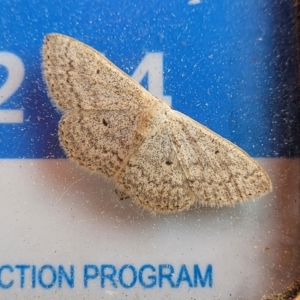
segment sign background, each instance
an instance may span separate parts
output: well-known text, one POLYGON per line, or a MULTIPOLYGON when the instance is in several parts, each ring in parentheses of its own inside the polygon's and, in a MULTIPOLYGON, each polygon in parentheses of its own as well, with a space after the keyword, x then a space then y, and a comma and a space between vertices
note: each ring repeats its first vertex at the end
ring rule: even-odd
MULTIPOLYGON (((0 290, 0 299, 125 299, 239 299, 260 299, 263 294, 281 290, 299 275, 300 245, 299 162, 299 106, 297 84, 297 61, 295 21, 296 12, 292 1, 249 0, 224 1, 220 0, 126 1, 19 0, 15 1, 2 1, 0 13, 0 183, 0 242, 0 265, 65 266, 74 265, 76 275, 74 288, 54 286, 48 290, 39 285, 32 287, 30 277, 26 272, 24 287, 20 287, 20 273, 3 271, 0 280, 5 283, 15 280, 11 288, 0 290), (41 68, 41 49, 44 36, 51 32, 67 34, 99 50, 129 75, 134 75, 148 54, 162 54, 163 58, 161 95, 171 97, 173 107, 187 114, 238 145, 255 157, 263 157, 258 160, 271 177, 275 191, 262 199, 234 207, 217 209, 198 207, 178 214, 154 216, 134 206, 130 200, 121 202, 116 199, 113 185, 97 175, 82 170, 66 159, 57 139, 57 126, 60 116, 47 96, 41 68), (135 266, 169 264, 175 267, 185 264, 190 267, 197 263, 202 269, 211 264, 213 268, 213 287, 191 288, 186 284, 176 288, 167 287, 144 290, 140 285, 128 290, 122 287, 101 289, 98 277, 85 289, 82 282, 82 265, 112 264, 118 267, 128 263, 135 266), (13 111, 22 108, 23 115, 13 111)), ((143 78, 142 84, 150 89, 152 80, 159 82, 162 69, 143 78)))
MULTIPOLYGON (((280 1, 238 1, 204 0, 195 5, 189 5, 188 1, 146 1, 139 0, 132 2, 117 0, 112 2, 106 1, 60 1, 3 1, 1 10, 0 50, 16 54, 24 63, 25 75, 21 85, 10 98, 1 105, 0 110, 21 108, 24 112, 24 122, 17 124, 0 124, 0 158, 60 158, 65 156, 59 146, 56 133, 59 115, 48 99, 41 69, 41 49, 43 37, 48 33, 55 32, 66 34, 82 41, 102 52, 124 71, 131 75, 147 52, 162 52, 164 57, 164 94, 172 96, 172 104, 175 109, 187 114, 238 145, 254 157, 299 157, 299 110, 297 88, 297 60, 295 26, 295 10, 292 2, 280 1)), ((2 66, 0 70, 0 87, 7 79, 7 70, 2 66)), ((147 77, 142 83, 147 87, 147 77)))

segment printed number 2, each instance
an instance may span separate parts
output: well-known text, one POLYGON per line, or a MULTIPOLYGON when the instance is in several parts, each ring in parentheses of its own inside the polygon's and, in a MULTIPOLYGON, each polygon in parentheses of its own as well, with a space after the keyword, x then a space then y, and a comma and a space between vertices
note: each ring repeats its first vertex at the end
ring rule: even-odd
MULTIPOLYGON (((14 94, 21 84, 24 78, 25 70, 24 65, 22 61, 19 57, 14 54, 7 52, 0 52, 0 65, 6 67, 8 71, 8 75, 7 79, 3 85, 0 89, 0 106, 6 101, 14 94)), ((22 123, 24 119, 23 110, 17 109, 0 109, 0 123, 22 123)))
POLYGON ((155 96, 163 100, 170 105, 171 105, 172 100, 171 96, 164 95, 163 90, 163 53, 159 52, 155 53, 147 53, 141 62, 136 69, 132 77, 134 79, 138 82, 141 82, 144 77, 148 74, 148 90, 155 96))

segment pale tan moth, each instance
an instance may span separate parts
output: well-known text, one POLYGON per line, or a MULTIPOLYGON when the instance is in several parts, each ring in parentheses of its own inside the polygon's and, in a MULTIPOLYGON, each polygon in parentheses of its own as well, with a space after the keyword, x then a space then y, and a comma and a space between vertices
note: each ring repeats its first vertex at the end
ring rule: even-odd
POLYGON ((172 109, 165 103, 152 95, 97 51, 90 47, 70 37, 58 34, 50 34, 45 37, 42 53, 44 77, 48 87, 49 95, 63 114, 59 126, 59 140, 68 157, 83 167, 100 174, 114 181, 119 198, 130 198, 137 204, 153 212, 173 212, 185 210, 195 203, 211 207, 232 206, 243 201, 259 197, 272 190, 270 179, 261 167, 248 155, 238 147, 192 119, 172 109))

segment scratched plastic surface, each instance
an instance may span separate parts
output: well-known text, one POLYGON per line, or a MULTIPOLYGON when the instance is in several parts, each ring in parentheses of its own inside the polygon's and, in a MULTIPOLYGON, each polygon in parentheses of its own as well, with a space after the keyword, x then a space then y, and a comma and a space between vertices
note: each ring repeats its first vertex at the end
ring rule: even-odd
POLYGON ((195 0, 155 1, 79 1, 31 1, 1 4, 0 79, 0 221, 0 299, 11 299, 150 299, 260 299, 262 295, 281 290, 299 274, 298 262, 300 258, 299 149, 299 107, 297 84, 298 67, 296 58, 295 7, 285 1, 199 1, 195 0), (194 207, 190 211, 171 215, 152 215, 135 207, 130 201, 119 202, 110 183, 77 167, 66 159, 57 139, 57 124, 60 116, 48 98, 41 71, 41 47, 44 35, 51 32, 59 32, 83 41, 103 53, 118 66, 157 96, 238 145, 257 159, 269 174, 275 187, 273 193, 259 200, 232 208, 213 209, 194 207))

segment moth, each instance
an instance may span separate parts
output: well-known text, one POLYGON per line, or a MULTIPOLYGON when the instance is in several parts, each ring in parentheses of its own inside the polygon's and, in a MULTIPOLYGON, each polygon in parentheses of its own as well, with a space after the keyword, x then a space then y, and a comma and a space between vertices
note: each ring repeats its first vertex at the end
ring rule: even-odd
POLYGON ((175 212, 185 210, 194 204, 213 207, 231 206, 263 195, 271 191, 272 187, 269 177, 256 161, 237 146, 185 115, 173 109, 161 100, 152 95, 97 51, 90 47, 72 38, 59 34, 50 34, 45 37, 42 51, 43 59, 43 72, 50 98, 62 112, 58 134, 60 143, 67 156, 81 166, 112 180, 115 184, 119 198, 131 198, 134 203, 152 212, 175 212))

